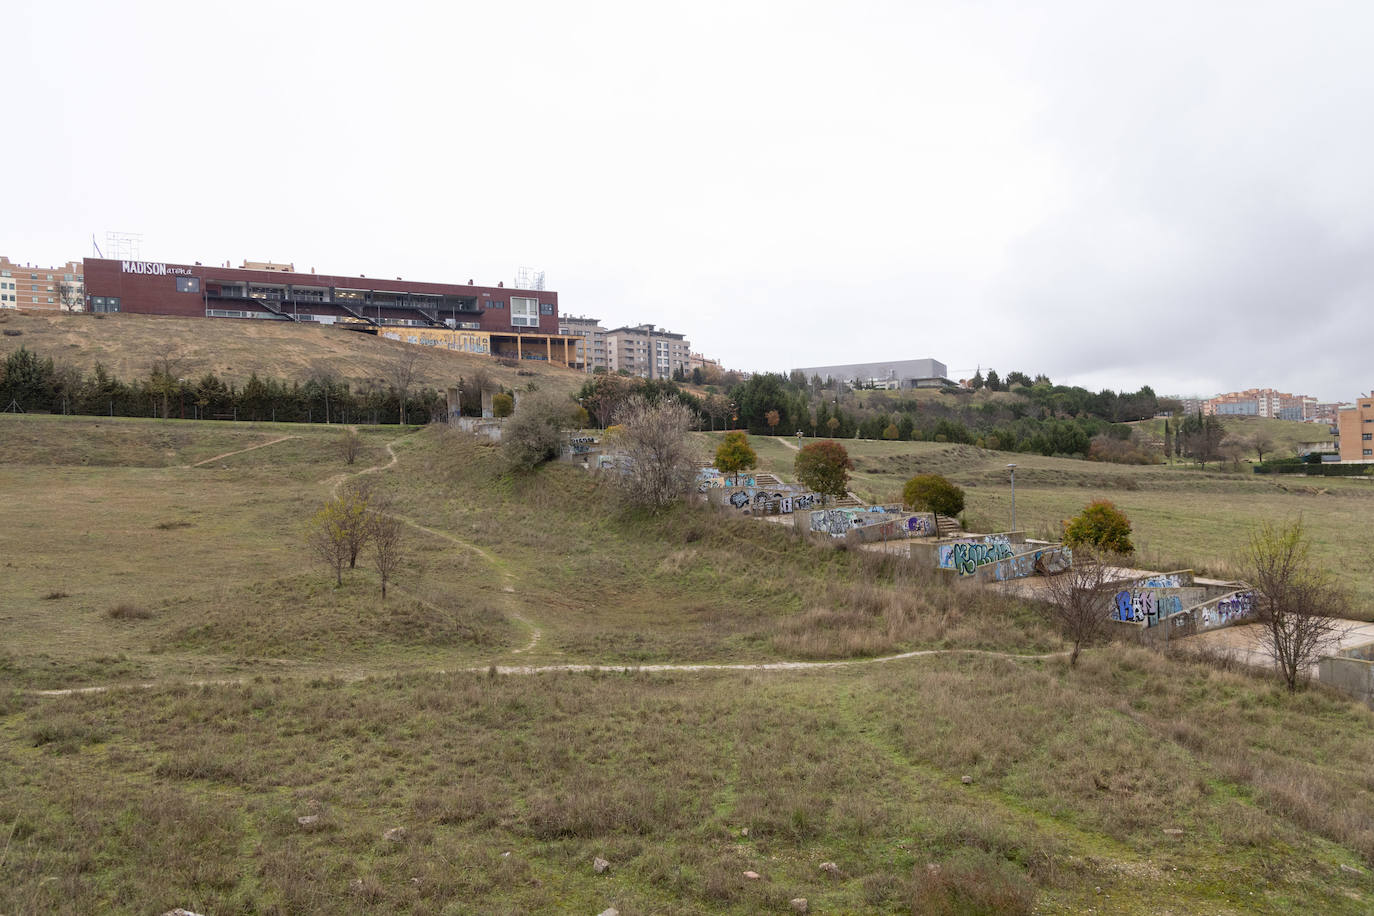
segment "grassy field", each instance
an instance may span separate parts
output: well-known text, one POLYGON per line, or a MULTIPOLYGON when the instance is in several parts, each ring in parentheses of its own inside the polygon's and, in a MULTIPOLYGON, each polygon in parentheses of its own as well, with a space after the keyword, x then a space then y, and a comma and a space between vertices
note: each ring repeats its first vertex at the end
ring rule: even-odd
MULTIPOLYGON (((1197 470, 1195 466, 1130 466, 982 450, 967 445, 846 440, 844 444, 854 459, 853 491, 871 501, 898 501, 903 482, 918 473, 935 472, 946 476, 966 490, 966 520, 973 531, 1003 531, 1011 525, 1011 487, 1007 463, 1016 462, 1016 518, 1018 527, 1038 536, 1058 538, 1062 521, 1078 513, 1091 500, 1105 497, 1124 510, 1133 523, 1133 539, 1144 563, 1155 568, 1191 568, 1226 576, 1239 575, 1239 556, 1251 531, 1264 520, 1283 521, 1302 516, 1317 554, 1353 593, 1355 617, 1374 620, 1374 545, 1358 536, 1367 520, 1374 517, 1374 480, 1277 476, 1197 470)), ((763 467, 789 476, 796 451, 768 437, 751 437, 763 467)))
POLYGON ((0 336, 0 359, 22 346, 41 355, 91 372, 97 362, 126 383, 147 376, 153 361, 166 353, 182 360, 180 371, 193 379, 211 371, 227 382, 242 385, 255 372, 261 377, 303 382, 319 374, 354 383, 385 379, 400 353, 418 352, 414 384, 442 389, 481 370, 510 390, 521 390, 532 380, 548 390, 574 392, 587 379, 584 373, 537 361, 527 361, 518 368, 504 367, 489 357, 418 347, 338 328, 305 323, 227 319, 185 318, 120 314, 102 316, 32 312, 0 313, 0 326, 20 334, 0 336))
MULTIPOLYGON (((1220 418, 1227 435, 1244 440, 1258 433, 1264 433, 1272 443, 1271 448, 1266 450, 1265 459, 1294 457, 1306 442, 1329 442, 1335 439, 1327 425, 1257 417, 1235 416, 1225 416, 1220 418)), ((1152 419, 1131 425, 1143 430, 1161 444, 1163 440, 1164 419, 1152 419)), ((1247 449, 1244 458, 1247 462, 1257 460, 1257 455, 1253 449, 1247 449)), ((1171 420, 1171 427, 1177 425, 1171 420)))
MULTIPOLYGON (((609 485, 567 465, 510 478, 491 447, 441 430, 365 429, 368 454, 351 469, 336 454, 337 428, 0 416, 0 541, 6 566, 0 633, 0 912, 161 912, 178 905, 202 913, 522 912, 787 913, 792 897, 807 897, 812 913, 1368 912, 1374 899, 1374 712, 1316 690, 1290 696, 1264 678, 1132 647, 1094 647, 1070 670, 1030 605, 945 587, 886 558, 811 544, 782 528, 686 508, 653 519, 622 508, 609 485), (385 603, 369 570, 349 572, 342 590, 302 552, 300 524, 347 476, 366 468, 411 523, 412 556, 385 603), (848 658, 848 667, 603 673, 538 669, 563 663, 761 662, 848 658), (144 683, 91 694, 39 695, 33 688, 144 683), (954 651, 865 664, 878 654, 921 646, 954 651)), ((970 461, 947 449, 863 443, 861 486, 888 486, 894 461, 970 461)), ((772 441, 758 443, 770 463, 792 452, 772 441)), ((1037 473, 1069 473, 1049 460, 1037 473)))

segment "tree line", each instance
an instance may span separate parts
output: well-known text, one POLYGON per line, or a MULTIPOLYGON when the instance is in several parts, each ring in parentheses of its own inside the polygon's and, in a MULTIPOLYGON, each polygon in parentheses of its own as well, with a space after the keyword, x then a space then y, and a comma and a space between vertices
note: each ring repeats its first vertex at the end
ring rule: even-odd
POLYGON ((187 371, 187 361, 170 352, 153 359, 146 375, 126 381, 113 375, 99 362, 90 373, 19 347, 0 362, 0 410, 89 415, 290 422, 387 423, 424 423, 445 414, 445 401, 437 390, 411 387, 408 367, 397 365, 394 379, 369 381, 356 385, 322 373, 302 382, 252 375, 242 386, 210 372, 195 375, 187 371))

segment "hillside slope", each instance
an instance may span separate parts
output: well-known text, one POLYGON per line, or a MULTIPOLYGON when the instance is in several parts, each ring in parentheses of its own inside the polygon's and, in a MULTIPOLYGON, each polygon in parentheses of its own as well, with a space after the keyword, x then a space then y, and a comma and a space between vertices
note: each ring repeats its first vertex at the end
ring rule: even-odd
POLYGON ((226 381, 241 384, 253 374, 299 382, 318 375, 330 375, 353 383, 384 378, 400 354, 414 348, 421 353, 415 367, 415 384, 442 388, 483 369, 507 388, 523 388, 533 379, 541 386, 572 392, 586 379, 583 373, 531 360, 516 368, 506 368, 490 357, 421 348, 338 328, 285 322, 128 315, 104 316, 7 312, 0 314, 0 359, 22 345, 44 357, 91 372, 97 362, 126 382, 146 375, 153 361, 167 352, 182 359, 182 370, 189 378, 212 371, 226 381))

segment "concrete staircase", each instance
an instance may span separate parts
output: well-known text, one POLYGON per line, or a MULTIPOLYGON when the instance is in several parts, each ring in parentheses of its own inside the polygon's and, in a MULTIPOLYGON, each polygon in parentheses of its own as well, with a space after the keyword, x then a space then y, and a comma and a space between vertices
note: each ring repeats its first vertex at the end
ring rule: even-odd
POLYGON ((762 488, 779 488, 784 485, 776 476, 770 473, 758 473, 753 475, 755 479, 756 486, 762 488))
POLYGON ((861 508, 868 505, 858 498, 851 492, 847 492, 844 496, 837 499, 830 504, 834 508, 861 508))
POLYGON ((936 514, 936 518, 938 537, 941 538, 956 537, 961 535, 963 531, 961 526, 957 519, 950 517, 936 514))

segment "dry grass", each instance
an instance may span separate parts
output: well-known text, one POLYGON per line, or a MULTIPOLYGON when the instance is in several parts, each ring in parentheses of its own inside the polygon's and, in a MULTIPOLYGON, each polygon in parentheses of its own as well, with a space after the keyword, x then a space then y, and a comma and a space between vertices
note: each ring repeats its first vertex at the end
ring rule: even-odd
POLYGON ((127 602, 123 602, 110 607, 106 612, 106 616, 113 620, 127 621, 132 620, 145 620, 153 618, 153 613, 149 609, 127 602))
POLYGON ((185 360, 185 371, 196 378, 210 371, 241 386, 255 372, 261 377, 303 382, 323 373, 355 384, 383 379, 399 354, 416 350, 415 384, 439 389, 456 383, 459 377, 483 371, 509 389, 523 389, 531 379, 552 390, 572 392, 586 380, 586 374, 531 360, 510 369, 487 357, 412 346, 365 334, 317 325, 226 319, 183 318, 126 314, 99 316, 19 312, 10 314, 10 330, 21 331, 22 337, 0 337, 0 359, 22 345, 44 357, 70 363, 90 373, 98 361, 114 376, 128 382, 145 377, 153 360, 170 348, 185 360), (91 318, 103 318, 97 334, 91 318))
POLYGON ((0 801, 0 823, 16 826, 0 910, 25 912, 57 903, 86 911, 197 904, 204 911, 440 911, 456 898, 481 911, 581 910, 750 913, 784 908, 797 895, 823 912, 1076 912, 1109 904, 1113 912, 1276 911, 1366 912, 1374 881, 1336 868, 1355 861, 1370 812, 1371 713, 1314 693, 1292 698, 1250 678, 1138 650, 1088 652, 1079 668, 964 657, 820 673, 502 677, 468 674, 307 685, 266 680, 238 687, 155 689, 24 702, 5 711, 0 740, 11 788, 0 801), (593 855, 613 862, 608 877, 591 873, 593 855), (394 825, 407 828, 403 843, 382 839, 394 825), (839 863, 838 879, 818 869, 824 860, 839 863))
POLYGON ((824 670, 603 675, 398 672, 488 664, 527 638, 508 616, 517 610, 545 631, 525 660, 843 657, 915 646, 1053 649, 1029 606, 943 585, 889 556, 817 547, 784 529, 686 508, 656 519, 625 512, 596 479, 564 467, 519 479, 503 477, 489 448, 431 431, 399 443, 400 467, 378 478, 401 512, 464 543, 426 534, 396 598, 382 604, 365 572, 335 591, 326 576, 300 568, 298 519, 324 499, 343 460, 310 434, 272 463, 261 448, 228 470, 10 465, 0 469, 0 523, 31 546, 10 568, 0 679, 11 686, 233 676, 240 685, 172 685, 56 697, 0 692, 0 831, 10 832, 0 911, 344 912, 540 911, 730 913, 785 911, 790 897, 807 896, 814 912, 1367 912, 1374 897, 1374 712, 1314 690, 1293 696, 1254 676, 1132 647, 1090 648, 1077 665, 958 654, 824 670), (104 609, 122 602, 154 613, 136 624, 109 619, 104 609), (58 576, 77 599, 54 605, 39 597, 58 576), (613 862, 608 876, 591 873, 593 855, 613 862), (166 519, 193 521, 189 528, 158 530, 166 519), (396 825, 407 828, 403 843, 383 838, 396 825))

